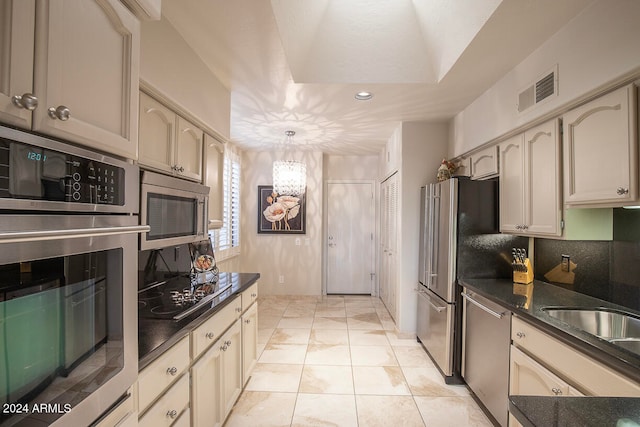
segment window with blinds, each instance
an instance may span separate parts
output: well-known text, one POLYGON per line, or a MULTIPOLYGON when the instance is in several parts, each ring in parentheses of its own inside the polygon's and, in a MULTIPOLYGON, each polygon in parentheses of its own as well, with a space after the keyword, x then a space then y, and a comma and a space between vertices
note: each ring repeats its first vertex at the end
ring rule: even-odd
POLYGON ((238 255, 240 250, 240 182, 241 166, 239 154, 226 146, 224 157, 223 184, 223 226, 218 230, 211 232, 211 239, 213 243, 216 259, 218 261, 238 255))

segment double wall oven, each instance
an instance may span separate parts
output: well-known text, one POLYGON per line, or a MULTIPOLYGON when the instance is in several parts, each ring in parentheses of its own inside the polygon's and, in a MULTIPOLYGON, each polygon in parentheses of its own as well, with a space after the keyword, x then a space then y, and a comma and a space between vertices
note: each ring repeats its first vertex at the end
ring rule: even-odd
POLYGON ((137 264, 138 234, 148 231, 148 227, 139 225, 139 169, 133 164, 53 140, 0 126, 0 290, 0 425, 89 425, 124 397, 137 378, 137 264))

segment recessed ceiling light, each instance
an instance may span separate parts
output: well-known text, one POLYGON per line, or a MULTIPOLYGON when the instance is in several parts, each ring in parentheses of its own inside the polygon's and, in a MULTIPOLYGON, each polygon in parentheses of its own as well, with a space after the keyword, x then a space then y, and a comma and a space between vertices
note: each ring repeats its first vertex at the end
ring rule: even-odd
POLYGON ((361 91, 355 94, 355 99, 360 100, 370 100, 373 96, 374 95, 370 92, 365 91, 361 91))

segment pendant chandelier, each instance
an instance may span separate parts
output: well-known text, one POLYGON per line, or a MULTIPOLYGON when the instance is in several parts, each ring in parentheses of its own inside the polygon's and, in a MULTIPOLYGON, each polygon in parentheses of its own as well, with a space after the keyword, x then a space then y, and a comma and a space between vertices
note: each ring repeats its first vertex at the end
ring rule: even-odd
MULTIPOLYGON (((280 195, 284 195, 299 196, 305 193, 306 185, 306 163, 290 160, 273 161, 273 191, 280 195)), ((288 129, 285 133, 287 140, 287 144, 292 146, 292 139, 296 132, 288 129)))

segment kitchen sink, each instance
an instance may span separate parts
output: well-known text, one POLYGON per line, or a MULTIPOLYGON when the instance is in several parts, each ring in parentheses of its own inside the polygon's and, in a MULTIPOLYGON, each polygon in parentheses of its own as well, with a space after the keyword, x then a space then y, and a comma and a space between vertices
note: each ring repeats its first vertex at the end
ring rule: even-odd
POLYGON ((635 353, 640 354, 640 317, 633 314, 618 310, 603 308, 554 307, 543 307, 542 310, 552 317, 571 326, 596 336, 635 353))

